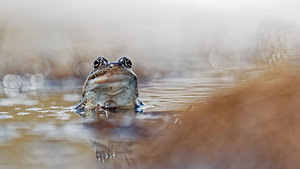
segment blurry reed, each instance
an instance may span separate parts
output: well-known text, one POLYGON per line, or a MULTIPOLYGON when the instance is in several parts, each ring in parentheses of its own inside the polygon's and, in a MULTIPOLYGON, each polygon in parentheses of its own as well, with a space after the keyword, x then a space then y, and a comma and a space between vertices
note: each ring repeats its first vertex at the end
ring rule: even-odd
POLYGON ((242 168, 247 169, 253 169, 262 168, 266 169, 281 168, 291 169, 300 167, 299 156, 300 158, 300 146, 299 142, 300 136, 300 116, 299 112, 300 108, 299 99, 300 83, 299 70, 291 69, 277 69, 262 74, 257 78, 242 83, 236 87, 224 91, 214 96, 207 103, 196 103, 192 104, 192 108, 181 114, 179 119, 182 123, 170 124, 158 140, 152 140, 140 149, 140 157, 145 165, 145 168, 200 168, 221 169, 225 168, 238 169, 242 168))

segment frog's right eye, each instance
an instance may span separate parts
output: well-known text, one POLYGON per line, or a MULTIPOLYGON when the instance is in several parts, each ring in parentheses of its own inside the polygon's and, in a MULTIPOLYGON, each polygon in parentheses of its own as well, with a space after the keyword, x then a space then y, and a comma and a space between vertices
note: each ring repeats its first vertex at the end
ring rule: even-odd
POLYGON ((103 66, 108 64, 107 58, 106 60, 104 57, 98 57, 94 62, 94 67, 95 69, 99 67, 99 66, 103 66))

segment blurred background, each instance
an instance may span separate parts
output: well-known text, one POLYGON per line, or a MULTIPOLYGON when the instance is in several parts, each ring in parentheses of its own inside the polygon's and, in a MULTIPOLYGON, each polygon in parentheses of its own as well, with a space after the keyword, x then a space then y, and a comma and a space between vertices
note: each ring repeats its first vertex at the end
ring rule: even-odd
POLYGON ((300 2, 291 0, 240 1, 232 0, 227 1, 215 0, 211 1, 199 0, 180 1, 176 0, 169 0, 161 1, 157 0, 147 1, 129 0, 125 1, 117 0, 103 1, 85 0, 65 0, 61 1, 33 0, 20 1, 14 0, 0 0, 0 79, 9 74, 23 75, 28 74, 35 75, 36 81, 43 79, 58 79, 77 78, 83 80, 92 68, 93 60, 99 56, 104 56, 111 60, 116 60, 122 56, 126 56, 132 59, 134 68, 141 77, 158 76, 165 74, 188 74, 197 70, 212 69, 242 68, 275 62, 280 62, 288 60, 297 60, 300 41, 299 17, 300 12, 297 8, 300 2))

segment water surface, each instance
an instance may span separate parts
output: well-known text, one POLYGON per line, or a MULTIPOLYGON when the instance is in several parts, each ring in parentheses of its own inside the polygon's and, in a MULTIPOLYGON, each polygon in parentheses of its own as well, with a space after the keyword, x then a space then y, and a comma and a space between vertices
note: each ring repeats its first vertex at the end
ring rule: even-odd
POLYGON ((226 87, 232 83, 233 78, 229 76, 225 77, 221 77, 215 72, 204 72, 200 75, 195 74, 189 76, 183 75, 179 77, 170 76, 150 79, 139 84, 140 95, 147 107, 145 114, 141 114, 128 121, 122 117, 120 120, 113 119, 106 121, 94 122, 83 120, 76 114, 72 108, 81 98, 80 92, 81 88, 80 83, 72 88, 64 91, 62 86, 52 86, 52 90, 47 87, 41 87, 37 89, 28 91, 3 87, 1 90, 0 103, 1 107, 0 112, 0 168, 8 169, 19 168, 31 169, 40 168, 99 168, 99 165, 108 168, 129 168, 135 165, 135 160, 134 149, 136 144, 142 144, 143 139, 156 137, 160 130, 167 123, 177 123, 176 114, 183 110, 187 109, 187 103, 194 101, 203 101, 215 91, 226 87))

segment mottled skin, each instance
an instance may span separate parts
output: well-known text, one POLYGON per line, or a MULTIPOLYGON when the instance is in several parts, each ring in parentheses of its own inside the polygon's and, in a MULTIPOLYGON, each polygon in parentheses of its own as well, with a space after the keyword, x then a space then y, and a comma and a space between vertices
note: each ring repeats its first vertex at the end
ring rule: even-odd
POLYGON ((124 57, 120 58, 117 62, 110 62, 102 57, 98 57, 94 62, 94 69, 88 76, 84 84, 82 92, 82 98, 80 102, 76 105, 75 109, 79 111, 88 110, 104 111, 109 111, 117 109, 137 111, 138 112, 138 108, 143 104, 138 98, 139 93, 138 92, 137 76, 131 69, 132 63, 128 58, 124 57))

